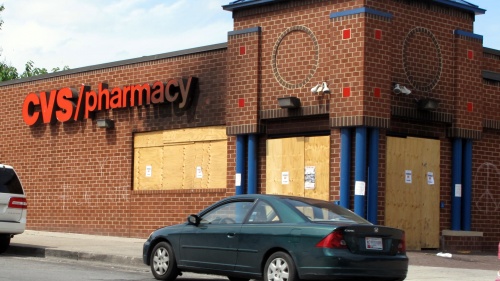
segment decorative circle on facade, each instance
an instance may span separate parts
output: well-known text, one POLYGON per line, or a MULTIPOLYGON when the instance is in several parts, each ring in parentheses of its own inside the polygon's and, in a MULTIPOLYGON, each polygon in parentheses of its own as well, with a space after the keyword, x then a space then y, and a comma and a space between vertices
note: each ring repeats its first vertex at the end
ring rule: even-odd
POLYGON ((315 36, 311 30, 304 26, 294 26, 285 30, 278 38, 274 46, 272 56, 272 70, 276 79, 280 85, 288 89, 294 89, 303 87, 314 75, 319 65, 319 45, 315 36))
POLYGON ((429 92, 436 86, 440 79, 443 67, 443 59, 441 50, 438 42, 430 30, 422 27, 417 27, 410 31, 404 39, 403 52, 403 65, 405 74, 409 82, 413 88, 425 92, 429 92))

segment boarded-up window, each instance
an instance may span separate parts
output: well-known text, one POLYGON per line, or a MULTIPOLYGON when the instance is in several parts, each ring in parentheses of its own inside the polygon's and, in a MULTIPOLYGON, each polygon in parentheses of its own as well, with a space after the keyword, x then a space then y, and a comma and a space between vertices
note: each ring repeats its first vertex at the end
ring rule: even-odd
POLYGON ((227 164, 227 138, 224 127, 205 127, 196 128, 140 133, 134 135, 134 190, 158 190, 191 189, 226 188, 227 164))

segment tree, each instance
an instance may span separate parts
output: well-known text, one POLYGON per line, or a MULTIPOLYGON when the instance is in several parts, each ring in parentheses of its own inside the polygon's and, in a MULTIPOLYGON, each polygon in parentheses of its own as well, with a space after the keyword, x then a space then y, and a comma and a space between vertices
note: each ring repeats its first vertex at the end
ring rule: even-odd
MULTIPOLYGON (((30 59, 25 65, 24 71, 20 76, 17 69, 9 64, 8 65, 5 60, 2 62, 0 62, 0 81, 5 81, 22 78, 30 77, 48 73, 47 68, 39 68, 34 66, 34 62, 30 59)), ((61 69, 58 67, 52 69, 52 72, 55 72, 63 70, 67 70, 70 68, 67 66, 65 66, 61 69)), ((0 7, 0 14, 5 8, 3 3, 0 7)), ((0 18, 0 31, 4 21, 0 18)))

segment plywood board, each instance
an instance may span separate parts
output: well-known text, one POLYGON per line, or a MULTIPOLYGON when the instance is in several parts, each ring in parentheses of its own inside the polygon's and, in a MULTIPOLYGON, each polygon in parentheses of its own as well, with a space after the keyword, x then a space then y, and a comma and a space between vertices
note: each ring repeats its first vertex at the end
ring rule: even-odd
POLYGON ((408 250, 419 250, 423 248, 439 248, 439 167, 440 159, 439 155, 440 145, 439 141, 419 138, 401 138, 387 137, 386 201, 386 225, 404 229, 406 233, 406 244, 408 250), (428 185, 427 174, 431 169, 434 175, 434 185, 428 185), (405 181, 405 170, 411 171, 411 184, 405 181))
POLYGON ((164 177, 163 188, 167 190, 181 189, 185 187, 184 178, 184 163, 186 158, 185 154, 191 145, 181 145, 177 146, 165 146, 163 150, 164 152, 164 163, 163 161, 164 177))
POLYGON ((424 139, 420 139, 419 141, 422 148, 422 161, 421 163, 423 176, 422 191, 421 214, 422 218, 421 233, 421 248, 439 248, 439 216, 440 212, 439 208, 440 188, 440 140, 424 139), (433 172, 434 184, 429 184, 427 177, 427 172, 433 172))
POLYGON ((207 188, 225 188, 227 184, 227 141, 212 141, 210 147, 209 153, 208 174, 207 188))
POLYGON ((163 154, 162 147, 153 147, 149 148, 139 148, 135 149, 134 166, 134 190, 155 190, 162 189, 163 175, 162 163, 163 161, 163 154))
POLYGON ((282 139, 268 139, 266 142, 266 194, 282 194, 281 176, 282 166, 283 161, 282 158, 282 139))
POLYGON ((319 137, 306 137, 304 142, 305 156, 305 167, 311 166, 315 168, 315 185, 314 189, 304 189, 304 196, 307 197, 320 199, 328 201, 330 192, 329 186, 330 166, 330 136, 321 136, 319 137))
POLYGON ((162 146, 163 144, 163 132, 161 131, 153 131, 155 132, 150 132, 140 133, 134 134, 134 148, 149 147, 153 147, 162 146))
POLYGON ((281 152, 283 156, 282 161, 282 170, 289 172, 289 185, 282 185, 282 194, 296 196, 304 196, 304 161, 305 157, 304 152, 304 137, 296 137, 292 138, 287 138, 283 139, 282 152, 281 152))
POLYGON ((222 126, 214 126, 210 127, 191 128, 172 130, 164 131, 163 136, 163 144, 170 144, 188 142, 201 142, 219 140, 227 140, 226 129, 222 126))

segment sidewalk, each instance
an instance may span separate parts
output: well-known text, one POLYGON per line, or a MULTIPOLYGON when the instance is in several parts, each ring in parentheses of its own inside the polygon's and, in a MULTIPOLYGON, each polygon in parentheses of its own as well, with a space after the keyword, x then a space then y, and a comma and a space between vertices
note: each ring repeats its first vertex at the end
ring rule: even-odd
POLYGON ((122 265, 145 266, 142 260, 142 248, 144 243, 147 238, 142 239, 78 234, 68 233, 47 232, 39 231, 27 230, 22 234, 14 236, 11 240, 11 244, 7 252, 9 254, 14 254, 41 257, 51 257, 64 258, 78 260, 94 261, 110 263, 118 263, 122 265))
MULTIPOLYGON (((25 255, 39 257, 49 257, 127 265, 147 268, 142 261, 142 246, 146 239, 116 237, 50 232, 27 230, 23 234, 15 236, 11 241, 11 246, 6 254, 25 255)), ((500 268, 500 262, 497 257, 496 253, 482 254, 453 254, 451 258, 437 257, 437 251, 422 251, 420 252, 407 252, 410 262, 410 266, 407 281, 416 280, 450 280, 473 281, 495 280, 497 272, 500 268)))

